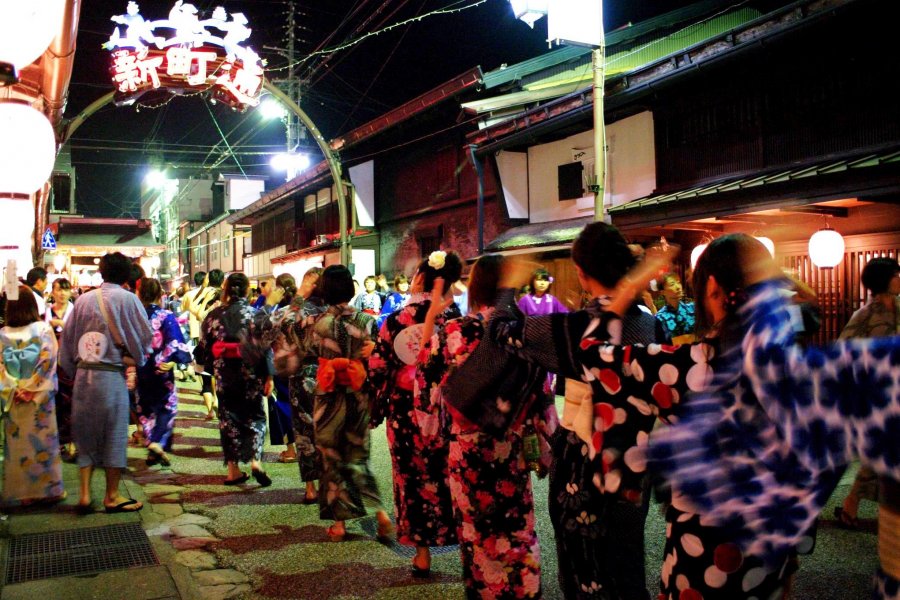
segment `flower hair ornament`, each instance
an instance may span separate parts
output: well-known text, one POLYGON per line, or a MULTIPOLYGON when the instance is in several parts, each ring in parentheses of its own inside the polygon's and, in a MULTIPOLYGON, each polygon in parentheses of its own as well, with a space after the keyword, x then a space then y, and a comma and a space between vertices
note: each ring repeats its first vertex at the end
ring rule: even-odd
POLYGON ((429 256, 427 265, 431 267, 436 270, 440 270, 445 266, 445 262, 447 254, 446 252, 438 250, 439 251, 433 251, 429 256))

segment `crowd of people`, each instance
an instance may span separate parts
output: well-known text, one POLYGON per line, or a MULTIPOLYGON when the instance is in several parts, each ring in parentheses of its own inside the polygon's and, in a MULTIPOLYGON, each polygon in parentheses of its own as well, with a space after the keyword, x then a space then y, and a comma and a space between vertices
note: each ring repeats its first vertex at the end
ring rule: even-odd
POLYGON ((643 530, 654 488, 666 507, 666 543, 658 599, 785 598, 822 508, 853 459, 865 465, 836 517, 853 528, 860 499, 880 502, 881 569, 876 576, 876 598, 900 597, 898 548, 900 456, 896 439, 900 417, 900 266, 895 259, 873 258, 861 276, 873 299, 853 316, 840 340, 821 348, 807 344, 798 303, 810 300, 779 271, 765 247, 748 235, 728 234, 711 242, 693 268, 690 301, 670 264, 671 246, 641 254, 612 226, 593 222, 574 241, 571 259, 586 300, 575 307, 549 293, 554 278, 546 269, 497 255, 484 255, 473 264, 463 286, 464 262, 454 251, 433 251, 408 275, 366 277, 358 293, 351 271, 340 265, 307 271, 298 286, 289 274, 265 283, 251 301, 251 281, 242 273, 204 272, 166 297, 158 280, 144 277, 123 254, 108 254, 99 261, 104 284, 71 302, 70 282, 57 278, 43 310, 47 273, 35 268, 5 305, 5 325, 0 331, 0 382, 5 438, 2 502, 7 505, 60 501, 64 496, 60 460, 74 459, 80 468, 79 513, 95 511, 89 485, 95 468, 106 472, 105 512, 140 511, 141 502, 119 495, 120 472, 125 467, 129 422, 135 421, 148 466, 169 466, 179 378, 200 377, 209 420, 218 419, 224 466, 222 485, 272 484, 261 459, 265 439, 285 447, 278 460, 298 463, 304 503, 317 505, 331 541, 345 540, 348 520, 375 515, 378 535, 415 548, 410 574, 431 577, 431 548, 458 544, 469 598, 536 598, 541 596, 541 551, 535 531, 532 473, 549 475, 549 516, 554 529, 560 585, 566 598, 648 599, 643 530), (369 467, 371 431, 383 423, 392 460, 393 520, 369 467), (659 297, 647 298, 651 281, 658 281, 659 297), (556 392, 565 393, 561 413, 557 414, 556 392))

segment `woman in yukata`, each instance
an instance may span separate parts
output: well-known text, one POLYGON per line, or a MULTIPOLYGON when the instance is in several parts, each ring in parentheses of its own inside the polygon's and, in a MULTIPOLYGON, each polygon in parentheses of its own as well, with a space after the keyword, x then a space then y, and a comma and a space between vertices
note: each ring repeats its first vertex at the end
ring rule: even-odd
MULTIPOLYGON (((710 343, 682 346, 611 346, 620 328, 614 315, 624 311, 615 301, 576 338, 575 347, 551 363, 570 376, 598 382, 611 393, 595 408, 598 414, 610 413, 610 427, 621 408, 632 404, 663 418, 678 417, 675 425, 655 431, 648 447, 645 433, 622 457, 610 456, 600 487, 613 484, 609 476, 622 462, 636 472, 650 466, 672 486, 672 504, 666 513, 667 529, 659 598, 681 600, 781 597, 796 566, 792 556, 808 542, 809 531, 849 461, 858 455, 877 473, 894 481, 900 478, 900 456, 893 441, 900 426, 900 337, 839 341, 820 349, 796 346, 790 292, 765 247, 748 235, 730 234, 713 241, 699 259, 693 277, 698 301, 697 326, 710 343), (644 389, 627 395, 614 393, 628 380, 644 389)), ((534 361, 554 325, 539 319, 523 319, 510 310, 512 289, 500 299, 491 337, 534 361)), ((897 560, 883 555, 875 597, 896 597, 898 586, 897 560)), ((648 260, 636 276, 625 277, 615 297, 632 297, 641 291, 655 264, 648 260)))
POLYGON ((146 363, 138 369, 138 400, 137 411, 139 423, 143 431, 148 451, 146 462, 148 466, 159 464, 170 467, 170 461, 165 449, 170 448, 178 402, 174 376, 174 369, 177 364, 188 364, 192 359, 175 314, 160 307, 162 292, 158 279, 144 278, 141 283, 139 297, 146 310, 153 334, 151 351, 146 363))
POLYGON ((395 291, 387 295, 378 320, 378 325, 379 329, 387 317, 399 309, 408 302, 410 295, 410 283, 406 275, 400 274, 394 278, 394 287, 395 291))
MULTIPOLYGON (((368 361, 369 376, 376 393, 371 424, 376 427, 384 419, 391 454, 395 510, 399 543, 417 547, 413 563, 413 575, 426 578, 430 573, 430 547, 456 544, 456 536, 447 477, 447 443, 437 432, 438 419, 431 412, 423 409, 415 391, 416 371, 425 317, 432 303, 429 297, 437 278, 443 278, 450 285, 460 279, 463 261, 453 252, 434 251, 420 264, 414 277, 414 286, 417 291, 402 308, 387 317, 379 333, 375 349, 368 361)), ((434 319, 438 328, 446 321, 461 316, 453 302, 434 319)), ((448 290, 446 298, 453 298, 448 290)))
MULTIPOLYGON (((540 551, 534 524, 534 509, 530 469, 539 468, 545 473, 550 461, 549 440, 557 426, 556 409, 544 388, 545 371, 523 365, 524 369, 504 368, 505 376, 499 386, 482 391, 477 403, 457 411, 453 404, 454 394, 446 389, 454 373, 466 378, 464 366, 478 347, 484 335, 486 321, 493 309, 503 256, 486 254, 473 265, 468 288, 469 312, 467 316, 448 321, 434 335, 422 353, 424 363, 421 370, 420 388, 432 411, 450 413, 449 431, 441 432, 449 441, 449 474, 467 597, 483 599, 540 597, 540 551), (528 442, 535 445, 539 455, 525 457, 528 442), (538 468, 532 461, 542 461, 538 468)), ((438 281, 424 333, 430 335, 435 318, 441 316, 441 309, 453 305, 452 294, 449 300, 441 298, 444 282, 438 281)))
POLYGON ((548 292, 554 279, 546 269, 540 268, 533 273, 529 288, 529 292, 521 297, 518 302, 518 306, 522 313, 528 316, 545 315, 555 313, 566 313, 570 310, 557 298, 548 292))
POLYGON ((319 491, 319 510, 321 519, 335 521, 326 531, 332 541, 342 541, 346 534, 345 520, 361 518, 374 511, 378 523, 377 536, 385 539, 394 533, 393 525, 383 507, 376 483, 368 464, 370 451, 369 402, 371 391, 363 361, 372 350, 372 341, 376 334, 374 318, 348 305, 354 291, 352 276, 346 267, 332 264, 322 272, 321 287, 327 310, 306 321, 298 354, 298 359, 318 358, 313 409, 315 423, 315 441, 321 455, 323 468, 319 491))
POLYGON ((225 282, 222 305, 210 312, 201 325, 201 343, 206 372, 214 373, 219 401, 220 437, 228 472, 224 485, 239 485, 248 481, 249 476, 240 470, 239 463, 250 463, 252 476, 262 488, 271 485, 271 480, 261 465, 262 454, 266 431, 265 398, 271 393, 273 369, 271 351, 255 352, 245 341, 253 334, 255 310, 248 302, 250 282, 244 273, 231 273, 225 282))
POLYGON ((63 482, 54 401, 56 384, 57 342, 52 328, 39 314, 35 298, 29 286, 19 285, 18 300, 6 300, 5 325, 0 331, 0 398, 4 431, 3 476, 0 504, 7 507, 43 502, 58 502, 66 497, 63 482))

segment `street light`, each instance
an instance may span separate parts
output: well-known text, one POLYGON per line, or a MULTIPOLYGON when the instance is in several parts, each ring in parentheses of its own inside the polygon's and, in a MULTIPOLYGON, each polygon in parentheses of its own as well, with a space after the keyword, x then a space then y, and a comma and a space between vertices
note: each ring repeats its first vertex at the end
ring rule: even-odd
POLYGON ((147 186, 154 189, 160 189, 165 186, 167 179, 165 172, 154 169, 147 172, 144 180, 147 186))
POLYGON ((606 176, 606 145, 603 101, 604 87, 605 40, 603 26, 603 11, 602 0, 510 0, 514 12, 517 17, 533 27, 534 22, 544 15, 548 15, 548 41, 588 47, 592 48, 593 98, 593 115, 595 166, 594 182, 590 187, 595 196, 594 220, 610 222, 609 216, 604 205, 606 176))
POLYGON ((310 166, 310 159, 308 155, 300 153, 281 153, 274 155, 270 162, 273 168, 279 171, 285 171, 288 182, 294 178, 301 172, 310 166))
POLYGON ((286 110, 282 104, 270 97, 266 97, 261 103, 258 109, 262 117, 267 120, 278 119, 284 119, 287 115, 286 110))

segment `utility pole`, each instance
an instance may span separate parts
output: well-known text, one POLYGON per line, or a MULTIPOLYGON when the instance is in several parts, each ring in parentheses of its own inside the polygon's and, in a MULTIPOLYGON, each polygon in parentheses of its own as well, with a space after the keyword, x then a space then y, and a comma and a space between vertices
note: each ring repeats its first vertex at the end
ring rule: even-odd
MULTIPOLYGON (((295 2, 292 0, 287 3, 288 9, 286 15, 285 37, 283 42, 285 47, 281 48, 271 47, 265 48, 277 51, 287 59, 289 65, 285 77, 272 80, 295 104, 300 105, 304 87, 304 83, 298 75, 299 69, 296 64, 299 58, 298 44, 296 19, 298 13, 296 9, 295 2)), ((296 152, 299 146, 307 141, 307 130, 297 115, 289 110, 284 118, 286 129, 286 149, 289 154, 296 152)))

